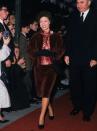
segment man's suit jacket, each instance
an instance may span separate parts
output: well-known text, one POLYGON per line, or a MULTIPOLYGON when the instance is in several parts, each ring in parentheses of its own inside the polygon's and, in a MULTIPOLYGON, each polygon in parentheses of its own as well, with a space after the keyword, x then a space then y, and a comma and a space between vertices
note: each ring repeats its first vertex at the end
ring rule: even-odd
POLYGON ((84 22, 83 23, 80 19, 80 13, 78 11, 74 11, 74 12, 70 17, 70 25, 68 29, 67 41, 66 46, 67 44, 66 48, 66 52, 65 55, 68 55, 70 58, 70 63, 74 65, 88 65, 91 59, 93 60, 97 60, 97 10, 92 8, 91 7, 86 17, 84 22))
POLYGON ((32 63, 29 57, 28 56, 27 49, 29 42, 29 40, 25 37, 27 36, 24 36, 21 32, 20 35, 19 41, 20 55, 21 59, 23 57, 26 61, 26 68, 27 70, 31 70, 32 68, 32 63))
MULTIPOLYGON (((9 34, 10 34, 11 40, 10 43, 8 44, 8 46, 11 49, 11 52, 10 55, 7 58, 6 60, 3 61, 2 62, 1 64, 2 64, 2 69, 1 70, 2 72, 1 78, 2 80, 5 84, 6 85, 10 93, 10 90, 9 89, 11 87, 9 84, 10 83, 10 70, 11 68, 6 68, 5 62, 6 60, 11 60, 11 63, 13 61, 13 56, 14 56, 14 42, 13 42, 13 39, 10 30, 8 28, 6 24, 4 29, 4 26, 2 25, 2 23, 0 23, 0 31, 2 31, 2 32, 5 31, 5 28, 6 28, 7 31, 9 31, 9 34), (8 85, 9 85, 9 86, 8 85)), ((0 48, 2 48, 2 45, 3 45, 3 40, 0 40, 0 48)))

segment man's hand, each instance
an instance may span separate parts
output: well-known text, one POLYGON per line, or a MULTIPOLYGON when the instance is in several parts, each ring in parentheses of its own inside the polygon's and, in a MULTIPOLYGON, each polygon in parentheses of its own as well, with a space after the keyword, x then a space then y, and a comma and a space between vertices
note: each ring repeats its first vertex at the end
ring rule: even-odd
POLYGON ((65 56, 64 59, 65 62, 68 66, 70 62, 69 61, 69 56, 65 56))
POLYGON ((90 67, 95 67, 93 66, 97 65, 97 61, 95 60, 91 60, 90 63, 90 67))
POLYGON ((18 62, 17 64, 22 68, 24 68, 22 69, 26 68, 26 63, 24 58, 21 58, 18 62))
POLYGON ((6 68, 7 67, 11 67, 11 61, 9 59, 5 61, 6 68))
POLYGON ((24 58, 21 58, 20 60, 19 58, 18 65, 21 65, 25 63, 25 59, 24 58))

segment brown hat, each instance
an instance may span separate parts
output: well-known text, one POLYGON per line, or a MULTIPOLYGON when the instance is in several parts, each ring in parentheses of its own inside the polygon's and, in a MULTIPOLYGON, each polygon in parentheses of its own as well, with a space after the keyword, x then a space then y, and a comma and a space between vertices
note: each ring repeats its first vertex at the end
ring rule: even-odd
POLYGON ((52 17, 50 12, 48 11, 41 11, 38 16, 37 19, 39 23, 40 18, 43 17, 47 17, 51 22, 51 17, 52 17))

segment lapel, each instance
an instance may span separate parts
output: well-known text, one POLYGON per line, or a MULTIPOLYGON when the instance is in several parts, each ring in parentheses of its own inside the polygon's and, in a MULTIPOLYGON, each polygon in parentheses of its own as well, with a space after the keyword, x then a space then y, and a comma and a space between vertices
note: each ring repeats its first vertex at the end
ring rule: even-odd
POLYGON ((57 41, 55 33, 53 33, 50 37, 50 42, 51 50, 57 47, 57 41))
POLYGON ((42 35, 39 33, 37 40, 38 41, 37 44, 40 44, 36 46, 40 48, 38 49, 41 50, 42 49, 43 39, 42 35))
POLYGON ((0 23, 0 29, 1 31, 5 31, 4 27, 2 23, 0 23))
POLYGON ((3 23, 4 25, 3 26, 5 30, 9 31, 9 29, 5 23, 3 23))
POLYGON ((86 23, 91 17, 91 12, 92 14, 91 10, 92 9, 90 9, 83 23, 86 23))
POLYGON ((91 7, 83 23, 85 24, 91 21, 93 21, 93 20, 95 16, 95 12, 91 7))

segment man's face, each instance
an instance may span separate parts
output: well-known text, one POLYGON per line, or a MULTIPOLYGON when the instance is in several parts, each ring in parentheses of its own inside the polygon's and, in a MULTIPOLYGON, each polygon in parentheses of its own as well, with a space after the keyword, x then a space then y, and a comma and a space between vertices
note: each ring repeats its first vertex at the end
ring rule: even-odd
POLYGON ((34 23, 30 24, 30 28, 34 31, 37 31, 38 27, 38 23, 36 22, 32 22, 34 23))
POLYGON ((5 20, 7 17, 9 13, 7 7, 2 7, 0 10, 0 18, 3 20, 5 20))
POLYGON ((10 15, 9 18, 10 23, 15 24, 15 16, 14 15, 10 15))
POLYGON ((90 0, 77 0, 77 4, 76 2, 77 6, 77 8, 80 12, 84 12, 88 9, 89 9, 91 2, 90 0))
POLYGON ((28 34, 26 33, 29 33, 30 29, 30 28, 31 27, 27 26, 23 28, 24 30, 23 29, 24 33, 28 34))

